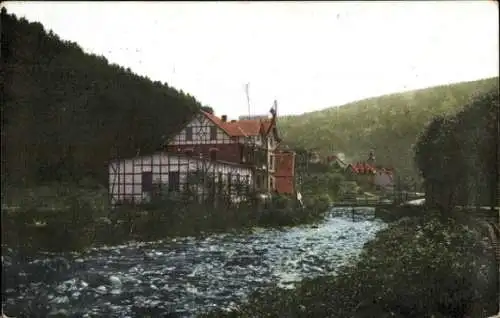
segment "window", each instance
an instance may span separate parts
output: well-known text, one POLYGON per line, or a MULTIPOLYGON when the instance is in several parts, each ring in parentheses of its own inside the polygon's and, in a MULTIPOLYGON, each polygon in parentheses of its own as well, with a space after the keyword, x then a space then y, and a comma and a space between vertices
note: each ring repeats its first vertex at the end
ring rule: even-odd
POLYGON ((241 183, 240 174, 238 174, 240 173, 236 174, 236 177, 235 186, 237 194, 241 194, 242 189, 241 187, 241 183))
POLYGON ((211 126, 210 129, 210 140, 216 140, 217 138, 217 127, 213 126, 211 126))
POLYGON ((275 159, 274 155, 271 155, 269 161, 269 170, 274 170, 275 166, 275 159))
POLYGON ((274 178, 272 176, 270 179, 270 189, 271 191, 275 190, 274 178))
POLYGON ((258 189, 264 189, 265 187, 265 178, 264 176, 259 174, 258 176, 257 174, 257 180, 256 184, 258 189))
POLYGON ((148 193, 152 192, 153 188, 153 176, 152 172, 148 171, 144 171, 146 172, 142 172, 142 192, 148 192, 148 193))
POLYGON ((240 162, 242 163, 246 163, 246 154, 244 146, 240 144, 239 146, 240 152, 240 162))
POLYGON ((179 191, 180 187, 180 175, 178 171, 170 171, 168 174, 168 190, 171 192, 175 191, 179 191))
POLYGON ((229 173, 227 175, 227 184, 228 192, 231 193, 232 193, 232 175, 233 174, 229 173))
POLYGON ((223 176, 222 172, 218 172, 217 178, 218 192, 221 193, 222 193, 223 189, 223 176))
POLYGON ((217 150, 213 149, 209 151, 210 155, 210 160, 214 160, 213 161, 217 160, 217 150))
POLYGON ((193 139, 193 131, 192 127, 187 127, 185 128, 186 136, 186 140, 188 141, 192 141, 193 139))

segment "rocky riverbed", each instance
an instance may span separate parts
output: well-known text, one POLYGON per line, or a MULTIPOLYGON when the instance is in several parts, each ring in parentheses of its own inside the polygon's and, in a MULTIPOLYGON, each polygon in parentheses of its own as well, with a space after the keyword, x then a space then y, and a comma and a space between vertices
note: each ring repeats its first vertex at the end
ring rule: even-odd
POLYGON ((252 234, 221 234, 200 238, 186 237, 146 243, 132 243, 116 246, 93 248, 81 253, 57 254, 41 254, 34 258, 23 257, 10 250, 2 256, 2 302, 5 313, 12 316, 46 317, 54 315, 69 317, 143 317, 149 314, 158 318, 167 313, 180 317, 193 317, 199 312, 215 307, 228 308, 243 300, 254 290, 273 284, 278 284, 284 288, 293 288, 293 283, 303 278, 335 272, 338 267, 360 252, 364 243, 372 238, 385 225, 381 221, 363 218, 354 220, 347 214, 334 213, 320 225, 298 227, 282 230, 255 229, 252 234))

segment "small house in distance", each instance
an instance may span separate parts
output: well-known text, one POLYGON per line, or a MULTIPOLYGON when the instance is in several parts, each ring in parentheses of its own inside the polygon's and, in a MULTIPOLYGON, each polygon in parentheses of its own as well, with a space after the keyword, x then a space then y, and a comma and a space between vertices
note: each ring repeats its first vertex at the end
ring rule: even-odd
POLYGON ((329 165, 337 169, 344 170, 347 168, 348 164, 337 155, 330 155, 332 156, 327 156, 326 160, 329 165))
POLYGON ((349 164, 346 168, 347 175, 361 186, 368 187, 374 185, 374 183, 376 172, 376 168, 371 165, 365 162, 358 162, 353 164, 349 164))
POLYGON ((371 151, 368 158, 365 162, 359 162, 347 165, 345 169, 347 175, 353 180, 357 181, 357 183, 366 187, 371 187, 379 190, 392 191, 394 188, 394 180, 393 173, 392 169, 382 167, 375 164, 375 156, 373 151, 371 151))
POLYGON ((374 177, 374 183, 375 187, 385 190, 391 191, 394 190, 394 178, 392 170, 385 168, 381 168, 376 170, 376 173, 374 177))

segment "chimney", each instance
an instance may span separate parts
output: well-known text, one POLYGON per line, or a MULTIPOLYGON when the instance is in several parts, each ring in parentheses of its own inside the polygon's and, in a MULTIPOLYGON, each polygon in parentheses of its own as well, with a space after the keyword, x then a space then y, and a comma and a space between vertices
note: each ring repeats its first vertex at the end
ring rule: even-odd
POLYGON ((367 161, 368 163, 373 165, 375 163, 375 159, 374 150, 371 150, 369 154, 369 157, 367 161))
POLYGON ((221 118, 222 122, 227 122, 227 115, 222 115, 221 118))
POLYGON ((235 120, 231 120, 231 123, 235 123, 237 121, 235 120))
POLYGON ((270 112, 272 116, 272 118, 275 118, 277 115, 277 101, 275 100, 272 107, 271 106, 270 112))

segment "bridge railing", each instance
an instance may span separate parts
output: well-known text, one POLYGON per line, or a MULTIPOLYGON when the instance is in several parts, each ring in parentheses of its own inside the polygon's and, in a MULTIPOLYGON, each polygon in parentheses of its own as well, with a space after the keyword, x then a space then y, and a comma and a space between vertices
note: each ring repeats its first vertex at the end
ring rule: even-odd
POLYGON ((394 192, 389 194, 379 195, 367 195, 369 194, 346 197, 341 198, 337 203, 336 201, 334 205, 339 206, 368 206, 391 205, 395 205, 410 201, 415 199, 419 199, 423 197, 423 194, 419 193, 405 192, 401 192, 394 192))

